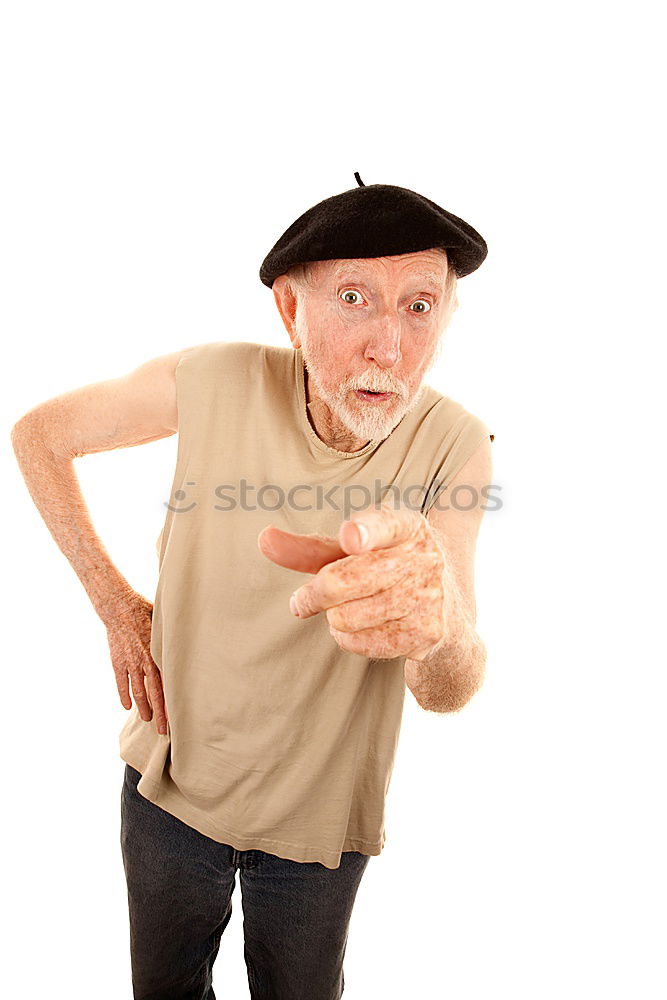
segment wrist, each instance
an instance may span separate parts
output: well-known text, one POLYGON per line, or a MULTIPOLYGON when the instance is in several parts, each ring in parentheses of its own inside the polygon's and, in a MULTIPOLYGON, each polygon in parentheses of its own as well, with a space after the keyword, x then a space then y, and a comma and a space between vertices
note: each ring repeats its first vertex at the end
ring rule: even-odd
POLYGON ((106 626, 126 616, 131 612, 136 600, 136 593, 126 581, 123 585, 119 585, 100 594, 94 602, 95 608, 99 617, 106 626))

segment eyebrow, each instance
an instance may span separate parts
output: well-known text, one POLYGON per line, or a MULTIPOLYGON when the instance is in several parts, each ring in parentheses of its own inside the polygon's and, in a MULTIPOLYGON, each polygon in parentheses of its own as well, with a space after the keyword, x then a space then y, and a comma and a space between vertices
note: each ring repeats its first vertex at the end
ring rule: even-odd
MULTIPOLYGON (((415 284, 432 285, 436 290, 441 291, 444 286, 444 276, 434 271, 421 271, 410 275, 410 277, 415 284)), ((363 280, 370 277, 365 270, 355 265, 343 265, 336 266, 333 272, 333 279, 337 280, 342 277, 348 276, 363 280)))

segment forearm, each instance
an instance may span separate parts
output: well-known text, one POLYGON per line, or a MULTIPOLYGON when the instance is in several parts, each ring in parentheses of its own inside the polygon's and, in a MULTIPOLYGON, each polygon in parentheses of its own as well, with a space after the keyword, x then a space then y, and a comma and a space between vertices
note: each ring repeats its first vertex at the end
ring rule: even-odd
POLYGON ((441 713, 457 711, 467 703, 482 684, 486 660, 486 648, 476 630, 474 621, 469 611, 465 606, 449 562, 446 555, 444 571, 445 605, 445 635, 435 650, 422 660, 406 659, 404 669, 406 683, 423 709, 441 713))
POLYGON ((72 458, 53 453, 40 432, 38 422, 27 420, 16 424, 12 431, 12 442, 18 463, 31 496, 57 545, 69 561, 84 587, 98 615, 106 624, 124 607, 125 600, 133 593, 131 586, 115 566, 94 528, 75 472, 72 458))

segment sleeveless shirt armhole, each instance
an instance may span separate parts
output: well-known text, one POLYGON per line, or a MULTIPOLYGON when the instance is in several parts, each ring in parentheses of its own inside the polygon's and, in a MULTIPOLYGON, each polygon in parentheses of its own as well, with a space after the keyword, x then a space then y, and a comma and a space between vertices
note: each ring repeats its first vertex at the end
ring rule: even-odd
POLYGON ((421 511, 425 516, 448 488, 450 484, 482 442, 488 439, 493 440, 494 436, 483 420, 468 411, 463 410, 455 424, 443 442, 445 446, 432 479, 421 511))

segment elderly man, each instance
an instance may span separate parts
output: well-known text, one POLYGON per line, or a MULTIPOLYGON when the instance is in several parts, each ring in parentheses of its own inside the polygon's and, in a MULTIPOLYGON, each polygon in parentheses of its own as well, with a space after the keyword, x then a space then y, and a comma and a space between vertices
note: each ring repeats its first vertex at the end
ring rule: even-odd
POLYGON ((482 513, 481 492, 490 481, 490 439, 485 423, 424 383, 456 304, 456 281, 485 259, 486 243, 472 227, 414 191, 388 185, 365 185, 356 174, 358 186, 313 206, 286 231, 263 262, 259 278, 271 289, 293 347, 276 348, 245 341, 200 344, 147 362, 125 377, 84 387, 36 406, 13 427, 12 439, 28 487, 51 532, 79 576, 105 625, 121 703, 132 712, 120 733, 120 754, 126 764, 121 801, 121 846, 128 887, 134 998, 213 998, 212 968, 231 910, 236 868, 240 869, 248 977, 252 998, 331 1000, 344 992, 343 962, 352 907, 367 863, 385 844, 384 811, 407 685, 424 710, 457 712, 482 683, 486 650, 475 629, 474 549, 482 513), (160 571, 154 605, 136 593, 110 560, 90 521, 71 462, 75 456, 156 440, 178 431, 178 452, 170 500, 157 545, 160 571))

